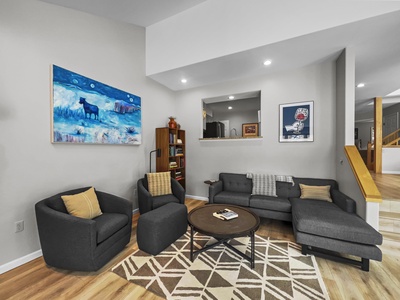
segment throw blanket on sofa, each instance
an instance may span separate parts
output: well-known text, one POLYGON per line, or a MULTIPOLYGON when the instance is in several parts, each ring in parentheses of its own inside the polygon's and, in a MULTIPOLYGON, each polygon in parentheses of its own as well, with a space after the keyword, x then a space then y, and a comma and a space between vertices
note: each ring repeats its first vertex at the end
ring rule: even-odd
POLYGON ((292 183, 294 186, 294 182, 292 176, 280 175, 263 174, 247 173, 246 176, 247 178, 252 179, 253 182, 252 195, 263 195, 277 197, 276 192, 276 181, 280 181, 292 183))

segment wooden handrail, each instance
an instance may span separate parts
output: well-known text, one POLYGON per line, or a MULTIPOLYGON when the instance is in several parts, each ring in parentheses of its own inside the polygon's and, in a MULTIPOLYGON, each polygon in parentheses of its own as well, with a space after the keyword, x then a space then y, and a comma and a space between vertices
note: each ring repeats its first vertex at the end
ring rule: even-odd
POLYGON ((378 203, 382 202, 382 198, 380 193, 376 186, 374 181, 372 178, 370 173, 362 159, 360 154, 356 146, 345 146, 345 151, 347 158, 359 185, 361 191, 364 197, 367 202, 378 202, 378 203))
POLYGON ((398 142, 400 139, 398 135, 400 131, 400 128, 398 129, 384 137, 382 140, 383 145, 392 145, 398 142), (394 141, 395 139, 395 143, 394 141))
POLYGON ((400 141, 400 137, 396 139, 391 141, 384 145, 383 146, 383 147, 392 146, 398 146, 398 142, 400 141))

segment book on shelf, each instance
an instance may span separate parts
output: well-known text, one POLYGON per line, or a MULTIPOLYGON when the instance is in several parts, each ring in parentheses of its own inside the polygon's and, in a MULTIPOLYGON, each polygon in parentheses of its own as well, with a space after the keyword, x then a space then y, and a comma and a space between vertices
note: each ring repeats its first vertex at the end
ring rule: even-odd
POLYGON ((175 144, 177 143, 177 139, 176 134, 172 133, 170 133, 169 136, 169 143, 171 144, 175 144))
POLYGON ((224 209, 213 213, 213 216, 222 220, 230 220, 238 217, 238 214, 235 212, 229 209, 226 208, 224 209))

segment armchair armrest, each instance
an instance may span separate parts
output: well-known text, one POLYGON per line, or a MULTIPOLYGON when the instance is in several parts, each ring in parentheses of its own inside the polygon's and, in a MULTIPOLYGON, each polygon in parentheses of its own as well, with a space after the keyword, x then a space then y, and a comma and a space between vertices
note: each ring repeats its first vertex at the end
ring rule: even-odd
POLYGON ((77 256, 83 261, 92 261, 97 244, 96 239, 96 223, 94 220, 75 217, 66 213, 57 211, 52 209, 45 204, 46 200, 42 200, 35 205, 35 209, 40 241, 43 253, 47 263, 50 265, 58 265, 61 259, 65 265, 71 264, 75 261, 77 256), (71 254, 71 248, 73 248, 73 254, 71 254))
POLYGON ((130 219, 132 216, 132 203, 126 199, 110 194, 104 192, 98 191, 96 191, 96 193, 102 212, 109 213, 117 213, 126 214, 130 219))
POLYGON ((152 210, 153 198, 146 188, 144 187, 143 182, 144 178, 138 180, 137 185, 138 198, 139 210, 140 214, 143 214, 151 210, 152 210))
POLYGON ((178 198, 180 203, 183 204, 184 204, 185 200, 185 191, 181 184, 175 179, 173 178, 171 178, 171 185, 172 193, 178 198))
POLYGON ((334 189, 331 192, 332 199, 335 204, 337 205, 343 210, 350 213, 356 213, 356 202, 351 198, 338 190, 334 189))
POLYGON ((221 181, 217 181, 209 186, 209 203, 214 203, 214 196, 219 193, 223 191, 223 182, 221 181))

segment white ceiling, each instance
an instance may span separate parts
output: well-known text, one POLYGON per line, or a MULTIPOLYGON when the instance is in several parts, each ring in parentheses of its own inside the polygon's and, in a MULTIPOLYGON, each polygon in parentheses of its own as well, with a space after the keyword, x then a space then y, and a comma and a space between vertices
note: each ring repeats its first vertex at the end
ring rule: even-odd
MULTIPOLYGON (((298 37, 281 42, 230 55, 168 71, 150 77, 173 90, 180 90, 225 81, 272 73, 301 67, 323 61, 336 59, 341 50, 346 47, 353 47, 356 55, 356 83, 363 82, 367 85, 361 89, 356 89, 356 112, 361 113, 371 111, 371 99, 378 96, 384 96, 400 88, 400 11, 398 11, 298 37), (273 60, 273 64, 267 68, 259 64, 264 58, 266 52, 273 60), (184 76, 190 80, 183 86, 177 79, 184 76)), ((172 16, 201 3, 206 0, 63 0, 40 0, 42 1, 133 24, 145 27, 172 16)))
POLYGON ((149 26, 162 20, 179 13, 201 3, 207 0, 41 0, 39 1, 50 3, 96 15, 144 27, 149 26))

